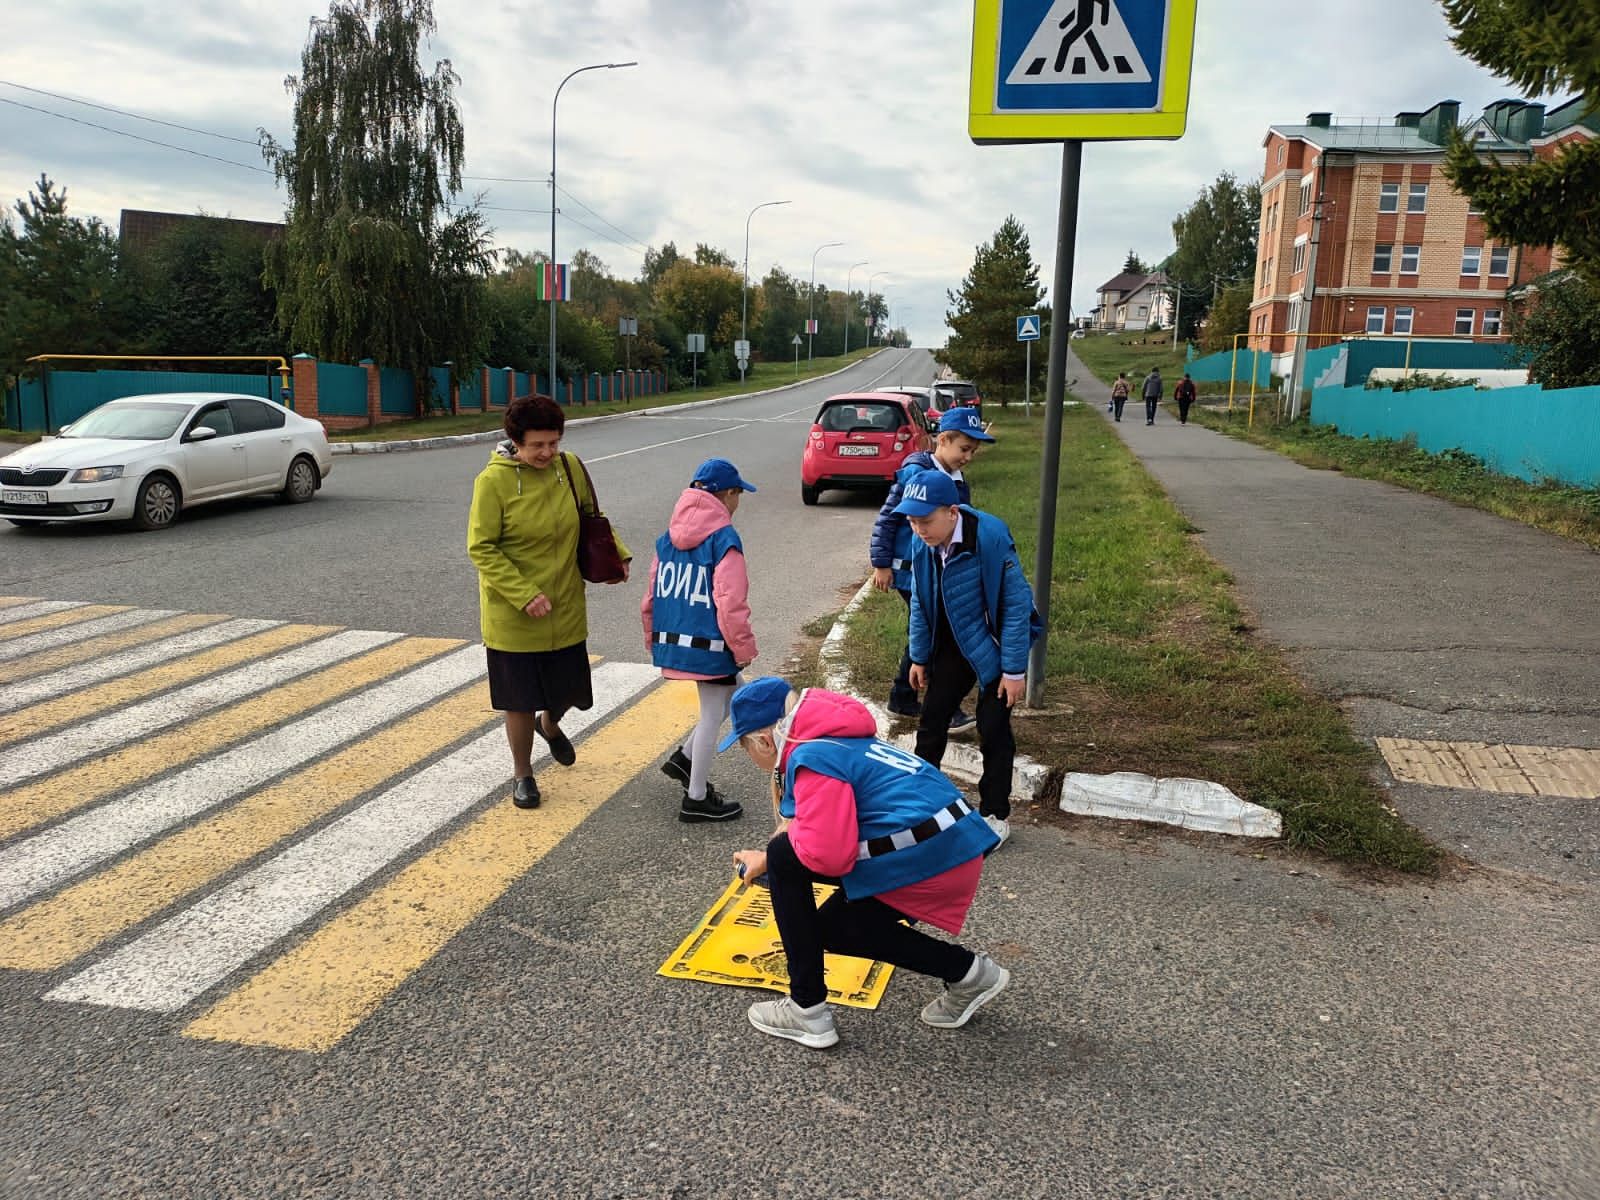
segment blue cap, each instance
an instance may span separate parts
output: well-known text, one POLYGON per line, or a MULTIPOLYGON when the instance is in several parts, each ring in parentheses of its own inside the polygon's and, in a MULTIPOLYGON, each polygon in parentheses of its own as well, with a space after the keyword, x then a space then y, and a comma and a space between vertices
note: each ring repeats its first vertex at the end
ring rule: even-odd
POLYGON ((699 484, 706 490, 716 492, 737 488, 747 492, 757 492, 757 488, 742 478, 734 464, 724 458, 711 458, 702 463, 696 470, 692 483, 699 484))
POLYGON ((910 478, 904 485, 900 500, 894 511, 908 516, 925 517, 934 512, 960 503, 960 497, 954 481, 939 469, 927 469, 910 478))
POLYGON ((996 440, 986 431, 979 411, 969 406, 963 406, 950 409, 942 414, 938 424, 938 433, 952 432, 964 434, 978 441, 991 442, 996 440))
POLYGON ((788 682, 778 676, 766 676, 740 686, 734 693, 730 702, 731 730, 718 744, 718 752, 724 752, 744 735, 773 727, 784 715, 788 696, 792 690, 788 682))

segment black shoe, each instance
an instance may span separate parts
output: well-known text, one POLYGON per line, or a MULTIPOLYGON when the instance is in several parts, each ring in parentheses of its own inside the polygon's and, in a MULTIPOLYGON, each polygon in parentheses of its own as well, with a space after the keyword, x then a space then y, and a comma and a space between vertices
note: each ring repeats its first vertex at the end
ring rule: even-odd
POLYGON ((660 769, 664 774, 678 783, 686 786, 690 779, 691 762, 680 746, 670 756, 660 769))
POLYGON ((533 809, 539 807, 541 802, 541 796, 539 788, 533 776, 515 779, 512 801, 515 806, 521 809, 533 809))
POLYGON ((891 701, 887 707, 889 712, 893 715, 915 719, 921 716, 922 707, 920 701, 913 701, 908 704, 897 704, 891 701))
POLYGON ((536 730, 547 744, 552 758, 561 766, 572 766, 576 759, 575 749, 569 738, 557 728, 556 734, 545 734, 543 714, 536 722, 536 730))
POLYGON ((687 823, 732 820, 743 815, 742 805, 737 802, 723 801, 708 780, 704 799, 698 801, 691 799, 685 790, 680 803, 679 820, 687 823))

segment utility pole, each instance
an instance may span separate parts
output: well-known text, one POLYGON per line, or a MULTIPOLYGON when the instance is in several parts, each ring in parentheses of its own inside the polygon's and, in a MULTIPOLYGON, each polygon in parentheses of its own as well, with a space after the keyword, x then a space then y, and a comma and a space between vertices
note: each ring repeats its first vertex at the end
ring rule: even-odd
POLYGON ((1315 293, 1315 280, 1324 204, 1330 202, 1319 192, 1312 205, 1313 222, 1309 243, 1305 280, 1302 290, 1301 307, 1296 325, 1291 374, 1290 417, 1291 422, 1299 419, 1304 381, 1305 360, 1312 321, 1312 310, 1315 293))
POLYGON ((816 263, 817 256, 824 249, 843 246, 844 242, 831 242, 819 247, 814 251, 811 263, 811 288, 809 296, 809 305, 807 335, 807 353, 808 365, 813 361, 814 351, 815 301, 816 263))
MULTIPOLYGON (((791 201, 765 202, 754 207, 747 216, 745 235, 745 241, 741 303, 741 329, 740 342, 747 345, 748 340, 747 329, 749 242, 751 220, 756 212, 765 207, 788 205, 791 201)), ((745 364, 748 360, 740 359, 740 381, 745 379, 746 368, 745 364)))
POLYGON ((866 261, 853 264, 847 273, 847 285, 845 295, 845 309, 843 322, 845 334, 844 338, 843 353, 847 356, 849 348, 849 334, 854 315, 849 311, 852 306, 851 297, 851 280, 855 268, 871 265, 866 261))

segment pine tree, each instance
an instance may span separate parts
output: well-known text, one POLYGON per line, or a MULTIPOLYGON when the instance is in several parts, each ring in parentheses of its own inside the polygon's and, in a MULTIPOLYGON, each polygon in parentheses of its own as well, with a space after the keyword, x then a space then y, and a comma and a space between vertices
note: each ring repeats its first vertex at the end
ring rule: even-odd
MULTIPOLYGON (((976 248, 974 263, 964 279, 960 291, 947 294, 952 307, 945 320, 953 332, 939 358, 959 375, 976 383, 982 393, 998 398, 1003 405, 1023 395, 1025 354, 1016 340, 1016 317, 1036 311, 1045 292, 1039 282, 1039 268, 1032 258, 1028 235, 1014 216, 1008 216, 991 241, 976 248)), ((1044 371, 1044 355, 1033 355, 1036 375, 1044 371)))
POLYGON ((1121 270, 1125 273, 1142 275, 1148 273, 1148 268, 1135 251, 1130 247, 1121 270))

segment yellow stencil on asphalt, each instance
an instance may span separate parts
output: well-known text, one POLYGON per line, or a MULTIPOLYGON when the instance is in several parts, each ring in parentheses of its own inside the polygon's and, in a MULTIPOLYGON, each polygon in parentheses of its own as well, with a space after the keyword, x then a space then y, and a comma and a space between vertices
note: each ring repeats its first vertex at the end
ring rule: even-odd
POLYGON ((365 1020, 396 989, 576 828, 581 822, 692 727, 699 715, 696 691, 686 683, 669 683, 657 689, 581 742, 578 764, 553 775, 541 809, 525 812, 499 799, 464 828, 263 970, 184 1029, 189 1037, 318 1052, 332 1048, 365 1020))
POLYGON ((94 605, 82 605, 39 616, 0 625, 0 642, 28 635, 128 611, 132 606, 94 605))
POLYGON ((166 638, 225 620, 225 615, 192 613, 177 615, 41 651, 0 663, 0 684, 12 683, 48 672, 107 656, 112 653, 166 638))
POLYGON ((63 966, 174 902, 197 891, 308 824, 434 756, 464 736, 474 733, 501 719, 490 707, 487 685, 480 682, 361 740, 196 824, 167 837, 142 852, 0 922, 0 967, 44 971, 63 966))
MULTIPOLYGON (((128 789, 134 785, 256 734, 464 644, 458 639, 407 638, 321 670, 214 713, 35 782, 0 793, 0 837, 6 837, 128 789)), ((312 631, 300 640, 333 632, 337 627, 291 626, 257 635, 280 634, 288 630, 312 631)))
POLYGON ((36 598, 31 597, 9 596, 0 596, 0 609, 4 609, 19 606, 23 604, 32 603, 36 602, 36 598))
POLYGON ((1397 781, 1455 789, 1579 799, 1600 799, 1600 749, 1458 742, 1379 737, 1376 742, 1397 781))
MULTIPOLYGON (((736 878, 723 892, 700 923, 658 970, 659 976, 788 993, 789 983, 786 960, 771 906, 770 891, 760 886, 742 887, 736 878)), ((829 1001, 844 1006, 875 1009, 882 999, 894 968, 889 964, 847 956, 825 954, 824 967, 829 1001)), ((837 889, 819 883, 813 887, 818 905, 837 889)))

